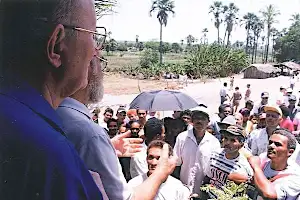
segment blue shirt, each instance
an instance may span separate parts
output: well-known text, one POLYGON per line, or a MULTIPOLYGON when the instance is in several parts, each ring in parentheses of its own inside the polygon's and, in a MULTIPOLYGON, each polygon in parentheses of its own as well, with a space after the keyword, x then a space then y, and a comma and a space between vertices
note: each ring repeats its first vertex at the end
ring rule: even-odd
POLYGON ((17 200, 22 199, 34 200, 38 199, 49 200, 95 200, 102 199, 102 196, 92 177, 72 145, 63 134, 60 120, 55 111, 39 92, 23 83, 9 88, 1 88, 0 93, 0 200, 17 200))
POLYGON ((105 130, 91 119, 89 111, 85 105, 78 101, 72 98, 66 98, 56 110, 62 121, 65 132, 69 140, 73 143, 81 158, 90 170, 97 172, 100 176, 107 197, 112 200, 125 200, 130 199, 132 195, 132 191, 128 186, 123 174, 122 169, 114 148, 112 145, 109 137, 105 130))

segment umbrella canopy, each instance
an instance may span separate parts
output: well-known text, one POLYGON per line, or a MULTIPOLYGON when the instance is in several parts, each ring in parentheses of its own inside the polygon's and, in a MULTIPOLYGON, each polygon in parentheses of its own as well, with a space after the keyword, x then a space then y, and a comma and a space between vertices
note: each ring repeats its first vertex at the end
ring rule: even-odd
POLYGON ((193 108, 199 105, 197 103, 194 99, 187 95, 181 92, 175 91, 163 90, 159 90, 157 91, 143 92, 136 97, 130 104, 130 109, 141 109, 149 111, 181 111, 192 108, 193 108))

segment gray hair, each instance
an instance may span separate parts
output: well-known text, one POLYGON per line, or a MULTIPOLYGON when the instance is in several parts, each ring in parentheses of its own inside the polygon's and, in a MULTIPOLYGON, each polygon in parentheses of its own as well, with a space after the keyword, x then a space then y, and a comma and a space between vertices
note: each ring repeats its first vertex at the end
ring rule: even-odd
POLYGON ((0 67, 1 71, 1 75, 5 77, 15 73, 25 79, 37 79, 44 80, 45 72, 50 69, 46 62, 45 48, 48 39, 53 29, 55 24, 47 23, 39 19, 45 19, 50 22, 71 24, 73 16, 77 14, 74 12, 80 5, 81 0, 1 0, 0 3, 1 34, 0 39, 1 45, 0 49, 1 61, 0 67))
POLYGON ((292 149, 294 150, 296 149, 297 141, 295 137, 291 132, 287 130, 282 128, 280 128, 276 129, 274 132, 273 130, 273 134, 277 134, 282 135, 286 137, 287 137, 288 141, 287 146, 288 149, 292 149))

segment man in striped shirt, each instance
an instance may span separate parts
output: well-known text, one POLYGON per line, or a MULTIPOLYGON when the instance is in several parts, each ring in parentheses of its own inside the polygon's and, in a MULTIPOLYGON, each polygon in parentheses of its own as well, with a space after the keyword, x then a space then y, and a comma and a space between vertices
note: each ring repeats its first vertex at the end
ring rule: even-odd
POLYGON ((212 153, 209 164, 205 172, 206 176, 204 180, 204 184, 210 184, 220 189, 226 184, 227 180, 233 181, 237 183, 241 183, 247 181, 252 177, 253 173, 252 169, 245 156, 240 154, 239 151, 244 145, 245 137, 245 132, 242 127, 236 125, 230 126, 225 130, 221 130, 220 132, 223 136, 223 144, 224 148, 212 153))

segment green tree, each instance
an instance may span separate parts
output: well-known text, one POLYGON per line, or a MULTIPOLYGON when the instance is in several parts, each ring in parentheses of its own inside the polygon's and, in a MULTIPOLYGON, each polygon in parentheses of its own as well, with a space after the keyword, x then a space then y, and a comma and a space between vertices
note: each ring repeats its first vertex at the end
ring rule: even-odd
POLYGON ((171 47, 174 52, 177 53, 178 53, 182 50, 180 45, 177 43, 172 43, 172 47, 171 47))
POLYGON ((196 39, 194 36, 190 35, 189 34, 186 38, 187 42, 187 46, 190 47, 195 43, 196 39))
MULTIPOLYGON (((230 3, 228 7, 226 5, 224 8, 225 16, 225 20, 224 20, 226 24, 226 31, 224 32, 227 32, 227 42, 226 47, 228 47, 230 43, 230 38, 233 28, 233 26, 237 24, 238 22, 238 13, 239 9, 234 3, 230 3)), ((225 44, 225 39, 224 42, 225 44)))
POLYGON ((264 24, 262 20, 261 20, 256 16, 254 19, 254 23, 252 27, 254 42, 254 44, 252 52, 252 63, 254 63, 254 59, 256 62, 257 51, 258 45, 258 41, 260 37, 261 33, 262 32, 264 28, 264 24))
POLYGON ((151 41, 147 42, 144 44, 145 48, 150 49, 157 51, 159 50, 159 47, 160 43, 158 42, 151 41))
POLYGON ((255 21, 258 17, 253 13, 248 12, 246 15, 244 15, 242 20, 241 21, 242 23, 245 27, 247 33, 246 34, 246 42, 245 51, 248 55, 249 51, 249 41, 252 28, 254 25, 255 21))
POLYGON ((261 10, 262 16, 263 16, 263 20, 266 25, 267 29, 267 40, 265 56, 265 62, 268 62, 269 46, 270 43, 271 29, 274 24, 278 22, 276 19, 277 16, 281 14, 280 13, 279 10, 276 9, 274 5, 270 4, 272 5, 268 5, 264 10, 261 10))
POLYGON ((217 30, 217 35, 218 33, 217 38, 218 44, 220 44, 220 26, 222 23, 223 22, 221 14, 222 16, 223 12, 224 14, 223 5, 221 1, 216 1, 213 3, 214 4, 210 6, 209 10, 209 14, 212 13, 214 17, 215 21, 214 24, 217 30))
POLYGON ((95 8, 96 12, 97 20, 106 15, 108 15, 114 13, 114 8, 117 4, 117 0, 95 0, 95 8))
POLYGON ((292 21, 292 27, 295 26, 299 26, 300 24, 300 14, 298 13, 294 13, 296 14, 293 14, 291 19, 288 20, 292 21))
POLYGON ((162 29, 163 25, 166 27, 168 21, 169 13, 175 14, 174 7, 175 9, 174 1, 170 0, 155 0, 152 2, 152 6, 150 12, 150 16, 153 12, 157 12, 157 19, 159 20, 160 26, 160 64, 162 64, 162 48, 163 44, 162 39, 162 29))

